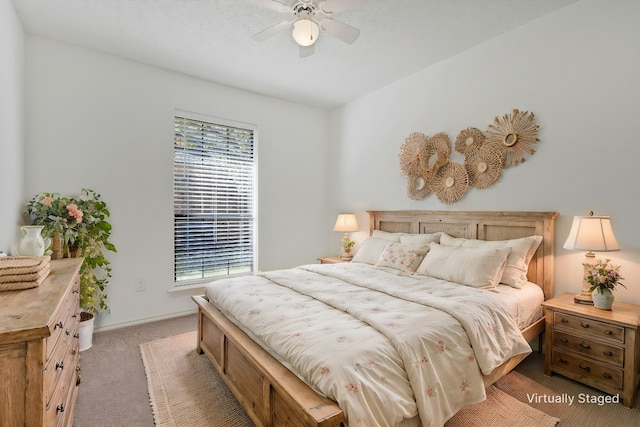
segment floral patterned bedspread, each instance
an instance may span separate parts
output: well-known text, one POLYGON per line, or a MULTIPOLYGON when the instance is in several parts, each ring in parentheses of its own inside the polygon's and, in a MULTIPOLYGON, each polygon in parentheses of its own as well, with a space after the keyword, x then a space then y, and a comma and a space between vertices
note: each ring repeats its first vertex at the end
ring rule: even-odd
POLYGON ((486 374, 514 355, 530 353, 531 349, 521 334, 516 323, 491 292, 426 277, 407 277, 365 264, 345 263, 305 265, 294 269, 273 271, 254 276, 212 282, 205 292, 210 301, 233 321, 255 338, 313 388, 337 402, 345 414, 349 426, 395 426, 402 421, 419 415, 424 426, 440 426, 463 406, 484 400, 485 393, 481 372, 486 374))

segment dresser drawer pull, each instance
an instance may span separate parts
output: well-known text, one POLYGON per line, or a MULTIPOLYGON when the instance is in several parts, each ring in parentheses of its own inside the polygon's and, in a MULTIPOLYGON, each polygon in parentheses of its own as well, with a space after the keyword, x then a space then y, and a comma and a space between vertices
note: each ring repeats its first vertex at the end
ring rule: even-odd
POLYGON ((75 289, 71 292, 75 294, 79 293, 79 290, 78 289, 75 289))
POLYGON ((56 406, 56 413, 64 413, 65 410, 64 405, 65 404, 61 404, 56 406))
POLYGON ((588 372, 590 372, 590 367, 585 365, 579 364, 579 368, 580 368, 588 372))
POLYGON ((77 333, 73 335, 73 337, 79 339, 79 333, 77 333))
POLYGON ((590 349, 590 345, 585 343, 586 342, 582 342, 578 345, 582 348, 586 349, 590 349))
POLYGON ((561 321, 561 323, 567 323, 569 322, 568 319, 563 318, 559 321, 561 321))
POLYGON ((561 342, 565 344, 568 343, 568 339, 567 338, 563 338, 559 340, 561 341, 561 342))
POLYGON ((565 364, 569 362, 565 359, 561 358, 560 357, 559 362, 560 362, 565 364))
POLYGON ((589 328, 589 324, 584 322, 580 322, 582 323, 580 325, 584 328, 589 328))
POLYGON ((606 372, 604 374, 603 372, 603 377, 606 379, 610 379, 612 378, 611 374, 610 374, 606 372))
POLYGON ((64 367, 64 361, 60 361, 62 362, 56 362, 55 368, 58 369, 63 369, 64 367))
POLYGON ((59 321, 56 325, 55 323, 54 330, 58 328, 62 329, 64 326, 62 322, 63 321, 59 321))
POLYGON ((605 330, 604 333, 606 335, 611 335, 612 333, 613 332, 609 330, 605 330))

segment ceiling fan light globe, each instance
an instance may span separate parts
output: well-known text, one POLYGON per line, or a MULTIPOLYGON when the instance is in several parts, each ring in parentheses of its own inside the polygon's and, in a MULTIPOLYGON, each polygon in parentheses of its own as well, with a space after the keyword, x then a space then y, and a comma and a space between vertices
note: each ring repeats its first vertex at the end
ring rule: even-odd
POLYGON ((300 19, 293 24, 292 35, 295 41, 301 46, 309 46, 313 45, 316 41, 319 34, 319 28, 316 23, 309 19, 300 19))

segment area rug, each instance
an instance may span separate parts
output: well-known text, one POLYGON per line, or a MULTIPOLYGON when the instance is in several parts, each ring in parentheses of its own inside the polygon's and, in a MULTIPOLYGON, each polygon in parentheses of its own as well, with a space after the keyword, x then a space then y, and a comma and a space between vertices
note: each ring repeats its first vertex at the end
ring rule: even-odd
MULTIPOLYGON (((206 357, 195 352, 196 331, 139 345, 147 378, 150 399, 155 425, 160 426, 217 427, 250 427, 254 425, 224 383, 206 357)), ((487 399, 480 403, 466 407, 446 423, 446 427, 514 427, 551 427, 556 425, 559 420, 527 405, 495 387, 490 387, 487 391, 487 399)), ((534 381, 528 380, 531 384, 536 385, 534 381)))

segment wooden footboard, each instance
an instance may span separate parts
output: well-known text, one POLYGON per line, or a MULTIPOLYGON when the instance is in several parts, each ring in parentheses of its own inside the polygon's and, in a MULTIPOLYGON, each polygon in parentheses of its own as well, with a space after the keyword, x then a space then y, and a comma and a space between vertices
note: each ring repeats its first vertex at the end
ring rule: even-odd
POLYGON ((304 427, 317 426, 327 427, 340 425, 344 420, 344 415, 336 403, 316 393, 230 321, 202 296, 192 296, 198 307, 198 336, 197 351, 206 355, 257 427, 284 426, 304 427))

